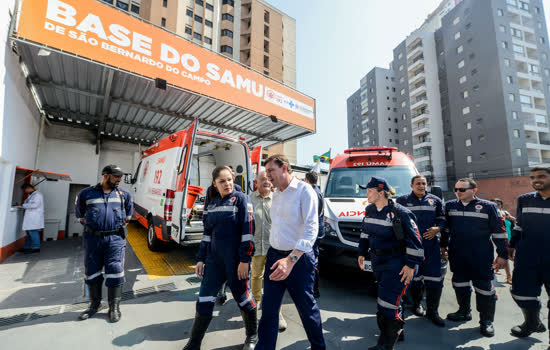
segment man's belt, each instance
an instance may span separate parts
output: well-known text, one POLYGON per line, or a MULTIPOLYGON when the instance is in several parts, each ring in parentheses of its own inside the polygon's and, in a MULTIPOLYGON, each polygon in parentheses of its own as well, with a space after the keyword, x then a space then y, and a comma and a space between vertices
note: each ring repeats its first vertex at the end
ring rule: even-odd
POLYGON ((281 255, 287 256, 293 251, 291 250, 285 251, 276 249, 272 247, 270 248, 272 249, 277 253, 281 255))
POLYGON ((388 249, 371 249, 372 252, 377 256, 393 256, 404 255, 406 251, 406 247, 394 247, 396 248, 388 249))
POLYGON ((121 228, 114 230, 103 231, 99 231, 91 230, 87 228, 85 229, 85 233, 91 235, 101 237, 103 237, 111 235, 119 235, 122 233, 123 229, 122 226, 121 228))

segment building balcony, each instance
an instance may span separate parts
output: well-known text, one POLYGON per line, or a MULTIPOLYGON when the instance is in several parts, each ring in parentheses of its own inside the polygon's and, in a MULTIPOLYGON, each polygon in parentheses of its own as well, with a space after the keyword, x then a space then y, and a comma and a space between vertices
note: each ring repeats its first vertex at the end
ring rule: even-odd
POLYGON ((425 134, 429 134, 431 132, 430 125, 431 124, 427 123, 425 125, 412 128, 412 137, 417 136, 425 134))
POLYGON ((532 72, 521 71, 517 71, 517 76, 518 78, 527 79, 533 80, 538 82, 542 82, 542 79, 540 75, 532 72))
POLYGON ((407 59, 409 60, 413 59, 419 55, 423 52, 423 48, 422 44, 414 46, 410 51, 407 52, 407 59))
POLYGON ((423 140, 413 144, 413 150, 419 149, 425 147, 431 147, 431 138, 427 138, 423 140))
POLYGON ((544 93, 540 90, 535 89, 531 88, 524 88, 520 87, 519 92, 520 94, 538 98, 542 99, 546 98, 545 97, 544 93))
POLYGON ((413 89, 415 90, 410 91, 409 95, 411 100, 411 102, 418 96, 425 92, 427 88, 425 84, 422 84, 422 85, 416 88, 413 89))
POLYGON ((422 79, 424 79, 425 81, 426 76, 425 72, 421 72, 411 77, 410 75, 409 78, 409 85, 413 85, 420 81, 422 79))
POLYGON ((514 55, 514 59, 517 61, 523 62, 529 64, 538 65, 536 66, 540 65, 540 60, 539 62, 538 58, 533 58, 523 55, 515 53, 514 55))
POLYGON ((416 70, 419 68, 424 66, 424 59, 422 58, 423 59, 419 59, 412 63, 408 66, 408 72, 416 70))
POLYGON ((536 50, 537 48, 537 43, 533 41, 529 40, 529 41, 523 39, 515 38, 517 37, 512 37, 512 43, 515 44, 520 45, 536 50))
POLYGON ((362 130, 362 134, 365 134, 369 132, 371 130, 369 128, 365 128, 362 130))
POLYGON ((412 112, 413 111, 426 106, 428 105, 428 101, 426 97, 425 99, 421 99, 415 102, 414 103, 413 105, 412 103, 410 108, 412 112))
POLYGON ((423 120, 428 120, 429 118, 429 111, 425 109, 426 110, 422 110, 415 113, 413 113, 411 120, 412 123, 417 123, 423 120))
POLYGON ((546 107, 541 105, 528 105, 522 104, 521 107, 521 111, 525 113, 538 114, 542 115, 546 115, 546 107))
POLYGON ((527 26, 522 24, 515 21, 510 20, 510 27, 513 28, 521 30, 521 31, 533 34, 535 34, 535 30, 531 26, 527 26))
POLYGON ((539 143, 526 143, 526 148, 528 149, 541 150, 550 151, 550 141, 544 140, 540 140, 539 143))
POLYGON ((507 8, 509 12, 519 15, 529 18, 532 18, 532 15, 527 11, 514 6, 508 5, 507 4, 507 8))

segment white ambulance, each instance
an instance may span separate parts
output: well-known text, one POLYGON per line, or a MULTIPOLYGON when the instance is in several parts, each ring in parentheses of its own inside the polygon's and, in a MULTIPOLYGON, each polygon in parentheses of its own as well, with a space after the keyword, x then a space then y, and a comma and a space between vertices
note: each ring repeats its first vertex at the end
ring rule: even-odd
POLYGON ((172 241, 184 245, 191 245, 200 243, 203 234, 202 215, 206 190, 211 184, 211 172, 218 165, 229 165, 236 173, 235 183, 241 186, 244 193, 251 193, 253 186, 253 179, 261 161, 261 146, 254 149, 252 154, 243 139, 238 140, 227 136, 197 130, 198 123, 196 119, 188 129, 179 131, 164 138, 142 152, 142 158, 135 173, 126 178, 125 182, 131 184, 136 219, 148 230, 147 238, 149 249, 156 251, 162 249, 166 242, 172 241))

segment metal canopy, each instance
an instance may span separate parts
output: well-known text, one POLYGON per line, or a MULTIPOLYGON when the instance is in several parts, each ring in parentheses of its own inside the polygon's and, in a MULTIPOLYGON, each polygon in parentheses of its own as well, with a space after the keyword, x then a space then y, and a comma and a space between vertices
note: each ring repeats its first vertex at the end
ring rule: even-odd
POLYGON ((304 128, 281 121, 274 122, 267 116, 173 86, 168 85, 166 90, 156 89, 154 80, 123 71, 106 65, 15 38, 17 42, 16 50, 21 57, 28 86, 33 86, 41 107, 50 123, 86 129, 97 135, 97 151, 101 139, 114 139, 119 141, 148 145, 174 132, 187 128, 195 117, 199 117, 199 128, 212 132, 219 132, 235 138, 244 137, 250 146, 267 146, 312 134, 312 132, 304 128))

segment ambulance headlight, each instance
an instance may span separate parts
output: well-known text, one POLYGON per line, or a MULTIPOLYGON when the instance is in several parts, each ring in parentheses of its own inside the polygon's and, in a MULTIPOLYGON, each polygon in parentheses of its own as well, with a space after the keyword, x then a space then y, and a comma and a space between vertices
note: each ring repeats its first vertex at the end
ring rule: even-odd
POLYGON ((336 222, 326 216, 324 218, 324 224, 325 234, 332 237, 337 237, 336 226, 336 222))

